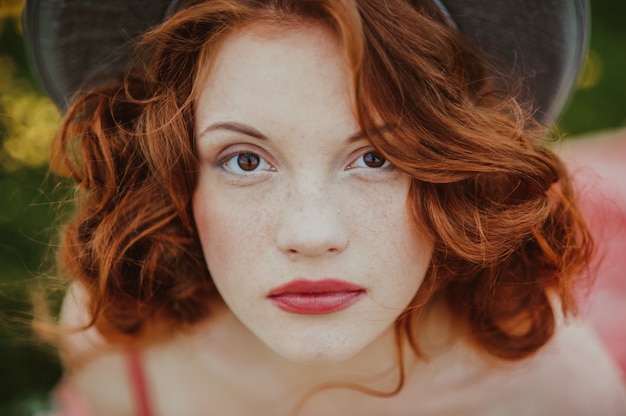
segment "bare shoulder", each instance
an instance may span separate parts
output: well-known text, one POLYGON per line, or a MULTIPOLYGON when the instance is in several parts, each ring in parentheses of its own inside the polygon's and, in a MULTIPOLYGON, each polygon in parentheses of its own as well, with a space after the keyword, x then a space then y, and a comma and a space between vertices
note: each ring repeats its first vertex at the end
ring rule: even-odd
POLYGON ((619 369, 593 331, 588 325, 580 322, 572 322, 559 326, 553 340, 524 366, 521 375, 523 381, 520 386, 521 390, 526 392, 525 396, 532 400, 532 406, 542 414, 566 414, 576 416, 601 414, 608 416, 626 415, 626 389, 625 380, 619 369))
POLYGON ((103 415, 117 415, 121 416, 134 414, 135 407, 134 403, 133 390, 129 380, 126 358, 124 354, 111 352, 101 355, 71 372, 66 375, 62 388, 72 391, 73 395, 80 398, 90 409, 90 413, 96 416, 103 415))
POLYGON ((132 393, 131 386, 128 380, 127 358, 125 352, 114 348, 106 342, 97 330, 93 327, 86 328, 91 319, 88 306, 89 298, 87 291, 78 282, 73 282, 64 297, 58 324, 64 329, 60 353, 66 369, 66 375, 58 390, 66 396, 75 398, 66 402, 70 405, 78 400, 89 406, 90 411, 76 414, 108 415, 113 414, 122 416, 133 414, 132 393))
POLYGON ((108 347, 107 343, 97 330, 93 327, 87 327, 91 320, 88 306, 89 302, 89 297, 87 291, 77 282, 73 282, 70 286, 64 298, 59 318, 59 326, 65 331, 62 338, 60 347, 61 357, 66 367, 70 369, 81 366, 85 362, 89 361, 92 357, 108 347))

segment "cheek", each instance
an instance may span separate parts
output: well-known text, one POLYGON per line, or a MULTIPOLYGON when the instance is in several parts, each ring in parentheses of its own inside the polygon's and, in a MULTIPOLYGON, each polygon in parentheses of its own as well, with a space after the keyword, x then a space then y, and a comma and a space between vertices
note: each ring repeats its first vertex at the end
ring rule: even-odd
POLYGON ((223 256, 229 254, 228 245, 228 240, 232 234, 227 234, 222 222, 216 220, 219 216, 215 200, 208 191, 200 187, 194 194, 193 211, 199 237, 207 263, 209 262, 209 258, 222 258, 228 260, 223 256))
POLYGON ((201 182, 194 195, 193 210, 199 236, 206 262, 213 277, 216 282, 228 271, 233 272, 244 268, 260 255, 260 250, 267 245, 262 240, 269 234, 267 229, 270 219, 264 214, 267 210, 251 210, 247 207, 254 206, 259 202, 249 201, 241 201, 237 198, 230 198, 215 187, 203 186, 201 182))
POLYGON ((378 276, 374 278, 383 288, 389 306, 410 301, 421 284, 429 266, 434 244, 433 238, 416 224, 411 217, 408 202, 408 182, 402 186, 389 189, 381 189, 380 192, 366 193, 356 206, 361 207, 353 216, 355 223, 353 228, 358 236, 354 241, 362 248, 361 257, 378 273, 383 273, 384 277, 378 276))

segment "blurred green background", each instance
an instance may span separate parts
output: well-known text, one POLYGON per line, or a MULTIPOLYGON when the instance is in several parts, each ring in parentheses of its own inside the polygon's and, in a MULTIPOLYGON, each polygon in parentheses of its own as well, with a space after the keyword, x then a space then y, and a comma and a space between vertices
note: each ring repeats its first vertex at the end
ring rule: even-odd
MULTIPOLYGON (((0 0, 0 196, 2 200, 0 204, 0 415, 30 415, 49 405, 48 393, 60 376, 61 370, 53 350, 42 347, 30 329, 28 319, 33 310, 29 290, 40 276, 49 270, 54 253, 52 240, 63 194, 58 189, 58 181, 48 176, 46 162, 50 139, 60 120, 60 113, 42 93, 31 77, 22 44, 20 19, 22 0, 0 0)), ((565 114, 559 122, 560 130, 571 136, 626 126, 626 26, 623 22, 626 12, 626 1, 592 0, 592 32, 590 49, 577 90, 565 114)))

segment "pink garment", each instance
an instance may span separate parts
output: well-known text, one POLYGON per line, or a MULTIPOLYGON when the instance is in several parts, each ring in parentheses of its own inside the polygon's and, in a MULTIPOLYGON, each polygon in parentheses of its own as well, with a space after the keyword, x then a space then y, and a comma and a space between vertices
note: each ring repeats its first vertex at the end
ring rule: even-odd
POLYGON ((598 251, 596 260, 600 262, 597 271, 597 279, 585 310, 586 315, 611 354, 619 364, 626 381, 626 129, 602 133, 578 139, 571 139, 562 145, 561 153, 572 172, 581 208, 596 242, 598 251))

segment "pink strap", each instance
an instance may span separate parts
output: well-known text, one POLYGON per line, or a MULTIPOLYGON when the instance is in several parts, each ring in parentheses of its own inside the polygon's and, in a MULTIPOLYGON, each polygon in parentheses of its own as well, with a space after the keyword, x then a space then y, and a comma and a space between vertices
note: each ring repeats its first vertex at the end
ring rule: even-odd
POLYGON ((143 367, 139 353, 135 350, 130 350, 127 355, 127 360, 130 379, 136 401, 137 416, 151 416, 152 414, 149 398, 147 385, 143 367))

